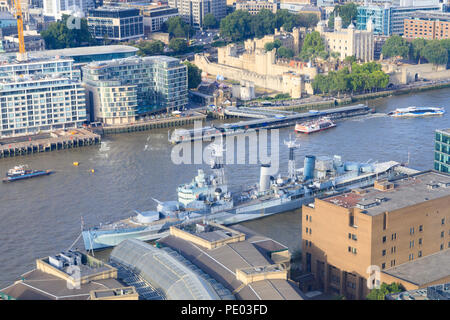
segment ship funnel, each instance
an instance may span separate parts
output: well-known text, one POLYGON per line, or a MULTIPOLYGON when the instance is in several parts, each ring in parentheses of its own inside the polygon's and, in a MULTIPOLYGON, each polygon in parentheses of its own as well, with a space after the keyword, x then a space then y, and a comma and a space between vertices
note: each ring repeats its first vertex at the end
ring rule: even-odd
POLYGON ((268 190, 270 186, 270 165, 263 165, 265 164, 261 165, 260 178, 260 182, 259 184, 260 188, 260 192, 263 192, 268 190))
POLYGON ((313 179, 314 178, 315 160, 316 160, 315 156, 309 155, 308 154, 305 158, 304 163, 304 176, 305 180, 313 179))

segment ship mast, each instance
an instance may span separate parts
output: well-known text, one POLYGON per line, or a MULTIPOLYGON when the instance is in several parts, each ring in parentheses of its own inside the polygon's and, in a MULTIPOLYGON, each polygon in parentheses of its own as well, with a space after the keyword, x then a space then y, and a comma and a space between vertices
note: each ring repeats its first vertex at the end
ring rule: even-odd
POLYGON ((284 144, 288 147, 289 151, 288 171, 288 177, 294 181, 298 178, 297 177, 295 165, 295 161, 294 150, 298 148, 300 144, 297 144, 295 139, 293 140, 290 134, 290 138, 288 141, 284 141, 284 144))
POLYGON ((223 147, 223 139, 221 138, 220 142, 217 144, 215 143, 208 146, 212 149, 211 156, 212 156, 211 163, 211 168, 214 172, 217 180, 218 185, 223 185, 226 183, 225 178, 224 165, 223 158, 223 154, 225 150, 223 147))

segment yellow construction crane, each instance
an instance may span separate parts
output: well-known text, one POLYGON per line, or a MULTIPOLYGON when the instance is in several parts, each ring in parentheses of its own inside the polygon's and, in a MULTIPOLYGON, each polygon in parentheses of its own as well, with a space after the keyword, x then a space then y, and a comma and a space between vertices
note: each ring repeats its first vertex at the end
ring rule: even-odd
POLYGON ((21 61, 27 60, 27 56, 25 48, 24 34, 23 19, 23 15, 21 7, 20 0, 12 0, 15 9, 14 10, 15 16, 17 20, 18 31, 19 49, 18 60, 21 61))

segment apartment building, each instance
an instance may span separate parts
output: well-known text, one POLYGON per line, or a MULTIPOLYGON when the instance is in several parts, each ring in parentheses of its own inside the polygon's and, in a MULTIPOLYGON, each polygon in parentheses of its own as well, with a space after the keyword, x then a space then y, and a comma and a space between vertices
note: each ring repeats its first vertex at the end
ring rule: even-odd
POLYGON ((203 25, 203 20, 205 15, 209 13, 214 15, 217 20, 219 21, 226 16, 226 8, 227 4, 226 0, 169 0, 168 5, 173 8, 178 8, 179 14, 185 22, 189 24, 195 28, 201 28, 203 25))
POLYGON ((134 122, 138 116, 161 111, 177 110, 186 106, 188 100, 187 77, 187 67, 178 59, 165 56, 133 57, 101 63, 92 63, 83 67, 83 81, 86 86, 88 98, 88 107, 90 111, 91 121, 100 121, 106 124, 121 124, 134 122))
POLYGON ((255 15, 259 13, 262 9, 265 9, 270 11, 274 13, 276 13, 279 7, 279 3, 276 2, 278 1, 239 1, 237 2, 236 3, 236 10, 241 10, 248 11, 250 14, 255 15))
POLYGON ((409 19, 404 19, 404 37, 410 39, 422 38, 428 40, 434 40, 449 39, 450 13, 444 12, 424 12, 418 11, 409 19))
POLYGON ((80 16, 84 17, 88 10, 95 7, 93 0, 43 0, 43 15, 45 16, 52 17, 56 20, 60 20, 64 14, 69 14, 76 13, 80 16))
MULTIPOLYGON (((314 285, 308 288, 345 296, 349 299, 364 299, 370 291, 369 287, 373 280, 373 271, 381 273, 379 281, 402 282, 400 278, 391 278, 396 274, 400 277, 399 273, 393 272, 394 268, 403 264, 418 261, 423 257, 448 250, 450 246, 450 175, 435 171, 424 171, 393 181, 377 181, 374 186, 316 200, 313 204, 303 206, 302 215, 302 238, 303 270, 314 275, 314 285), (383 274, 392 276, 388 279, 382 277, 383 274)), ((427 287, 426 279, 421 285, 427 287)), ((428 275, 428 279, 434 279, 433 275, 428 275)))

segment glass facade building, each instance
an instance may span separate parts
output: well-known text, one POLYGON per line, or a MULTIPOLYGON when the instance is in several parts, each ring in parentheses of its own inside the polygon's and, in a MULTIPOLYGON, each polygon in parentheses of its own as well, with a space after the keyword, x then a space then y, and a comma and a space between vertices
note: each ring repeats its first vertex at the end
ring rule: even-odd
POLYGON ((106 38, 110 40, 122 41, 139 38, 144 36, 144 28, 143 17, 140 13, 140 9, 115 7, 102 7, 89 10, 88 17, 87 19, 89 31, 94 38, 99 39, 104 39, 106 38))
POLYGON ((450 129, 444 129, 440 130, 436 130, 435 135, 435 152, 434 165, 434 169, 441 172, 448 173, 450 172, 450 129))
POLYGON ((83 80, 88 91, 88 106, 94 116, 91 121, 101 121, 107 124, 119 124, 133 122, 137 116, 163 111, 178 110, 186 106, 188 101, 187 68, 179 59, 165 56, 153 56, 151 57, 134 57, 102 63, 91 63, 82 68, 83 72, 83 80))
POLYGON ((387 36, 394 35, 403 35, 404 31, 404 20, 412 17, 415 12, 420 11, 437 11, 442 9, 439 5, 419 6, 401 6, 379 5, 369 5, 365 6, 358 6, 357 11, 357 19, 356 28, 359 30, 366 30, 366 26, 369 19, 372 19, 375 35, 383 35, 387 36))

